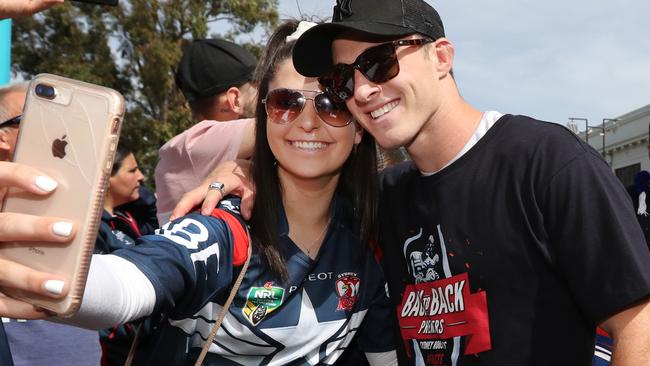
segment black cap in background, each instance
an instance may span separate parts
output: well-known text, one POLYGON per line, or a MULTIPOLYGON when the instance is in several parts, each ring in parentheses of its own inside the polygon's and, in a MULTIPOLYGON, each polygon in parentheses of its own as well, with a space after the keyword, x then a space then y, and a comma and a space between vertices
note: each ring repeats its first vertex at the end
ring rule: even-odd
POLYGON ((201 39, 193 41, 185 47, 175 75, 176 84, 189 102, 206 97, 213 96, 225 91, 232 86, 238 86, 250 81, 257 63, 257 59, 249 51, 238 45, 222 39, 201 39))

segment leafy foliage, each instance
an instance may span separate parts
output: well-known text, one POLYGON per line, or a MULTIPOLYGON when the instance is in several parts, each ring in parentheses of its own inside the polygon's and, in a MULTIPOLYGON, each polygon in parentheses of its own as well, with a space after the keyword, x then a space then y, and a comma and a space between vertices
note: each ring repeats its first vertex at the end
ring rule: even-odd
MULTIPOLYGON (((206 38, 213 23, 224 29, 220 35, 210 35, 231 39, 251 33, 261 27, 264 35, 278 22, 277 0, 125 0, 116 8, 67 2, 35 16, 15 20, 12 46, 13 72, 27 78, 42 72, 46 72, 110 87, 121 92, 127 101, 127 110, 121 138, 133 147, 145 176, 152 177, 157 158, 157 149, 169 139, 192 125, 191 116, 184 99, 174 83, 174 71, 182 53, 182 46, 193 39, 206 38)), ((246 47, 259 54, 260 43, 250 42, 246 47)))

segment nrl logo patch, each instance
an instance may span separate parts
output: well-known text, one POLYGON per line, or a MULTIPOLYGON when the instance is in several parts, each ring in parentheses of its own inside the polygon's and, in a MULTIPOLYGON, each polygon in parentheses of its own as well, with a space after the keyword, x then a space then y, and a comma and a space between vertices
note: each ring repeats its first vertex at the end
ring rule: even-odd
POLYGON ((360 284, 360 280, 356 273, 343 273, 338 275, 338 278, 335 284, 337 294, 339 297, 339 302, 337 308, 337 310, 351 311, 358 298, 360 284))
POLYGON ((269 314, 278 308, 282 304, 285 290, 283 288, 273 286, 273 282, 268 282, 262 287, 251 287, 247 296, 247 301, 242 310, 243 315, 247 318, 252 325, 256 326, 269 314))

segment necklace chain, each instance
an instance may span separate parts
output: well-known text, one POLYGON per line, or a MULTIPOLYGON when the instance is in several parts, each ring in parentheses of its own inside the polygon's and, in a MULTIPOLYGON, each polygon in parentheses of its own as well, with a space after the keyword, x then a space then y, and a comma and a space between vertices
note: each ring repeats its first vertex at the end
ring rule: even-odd
POLYGON ((331 220, 331 216, 327 222, 322 231, 315 240, 312 241, 308 247, 306 247, 302 245, 298 245, 300 248, 304 250, 309 257, 311 257, 311 252, 314 248, 323 238, 329 226, 331 220))

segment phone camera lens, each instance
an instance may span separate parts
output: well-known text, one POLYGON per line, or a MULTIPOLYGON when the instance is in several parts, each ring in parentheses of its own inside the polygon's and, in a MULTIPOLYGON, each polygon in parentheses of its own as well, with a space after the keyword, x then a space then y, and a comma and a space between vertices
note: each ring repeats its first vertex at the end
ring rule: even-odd
POLYGON ((57 93, 55 88, 49 85, 43 84, 37 84, 35 88, 35 94, 39 96, 46 99, 50 99, 50 100, 55 98, 57 93))

